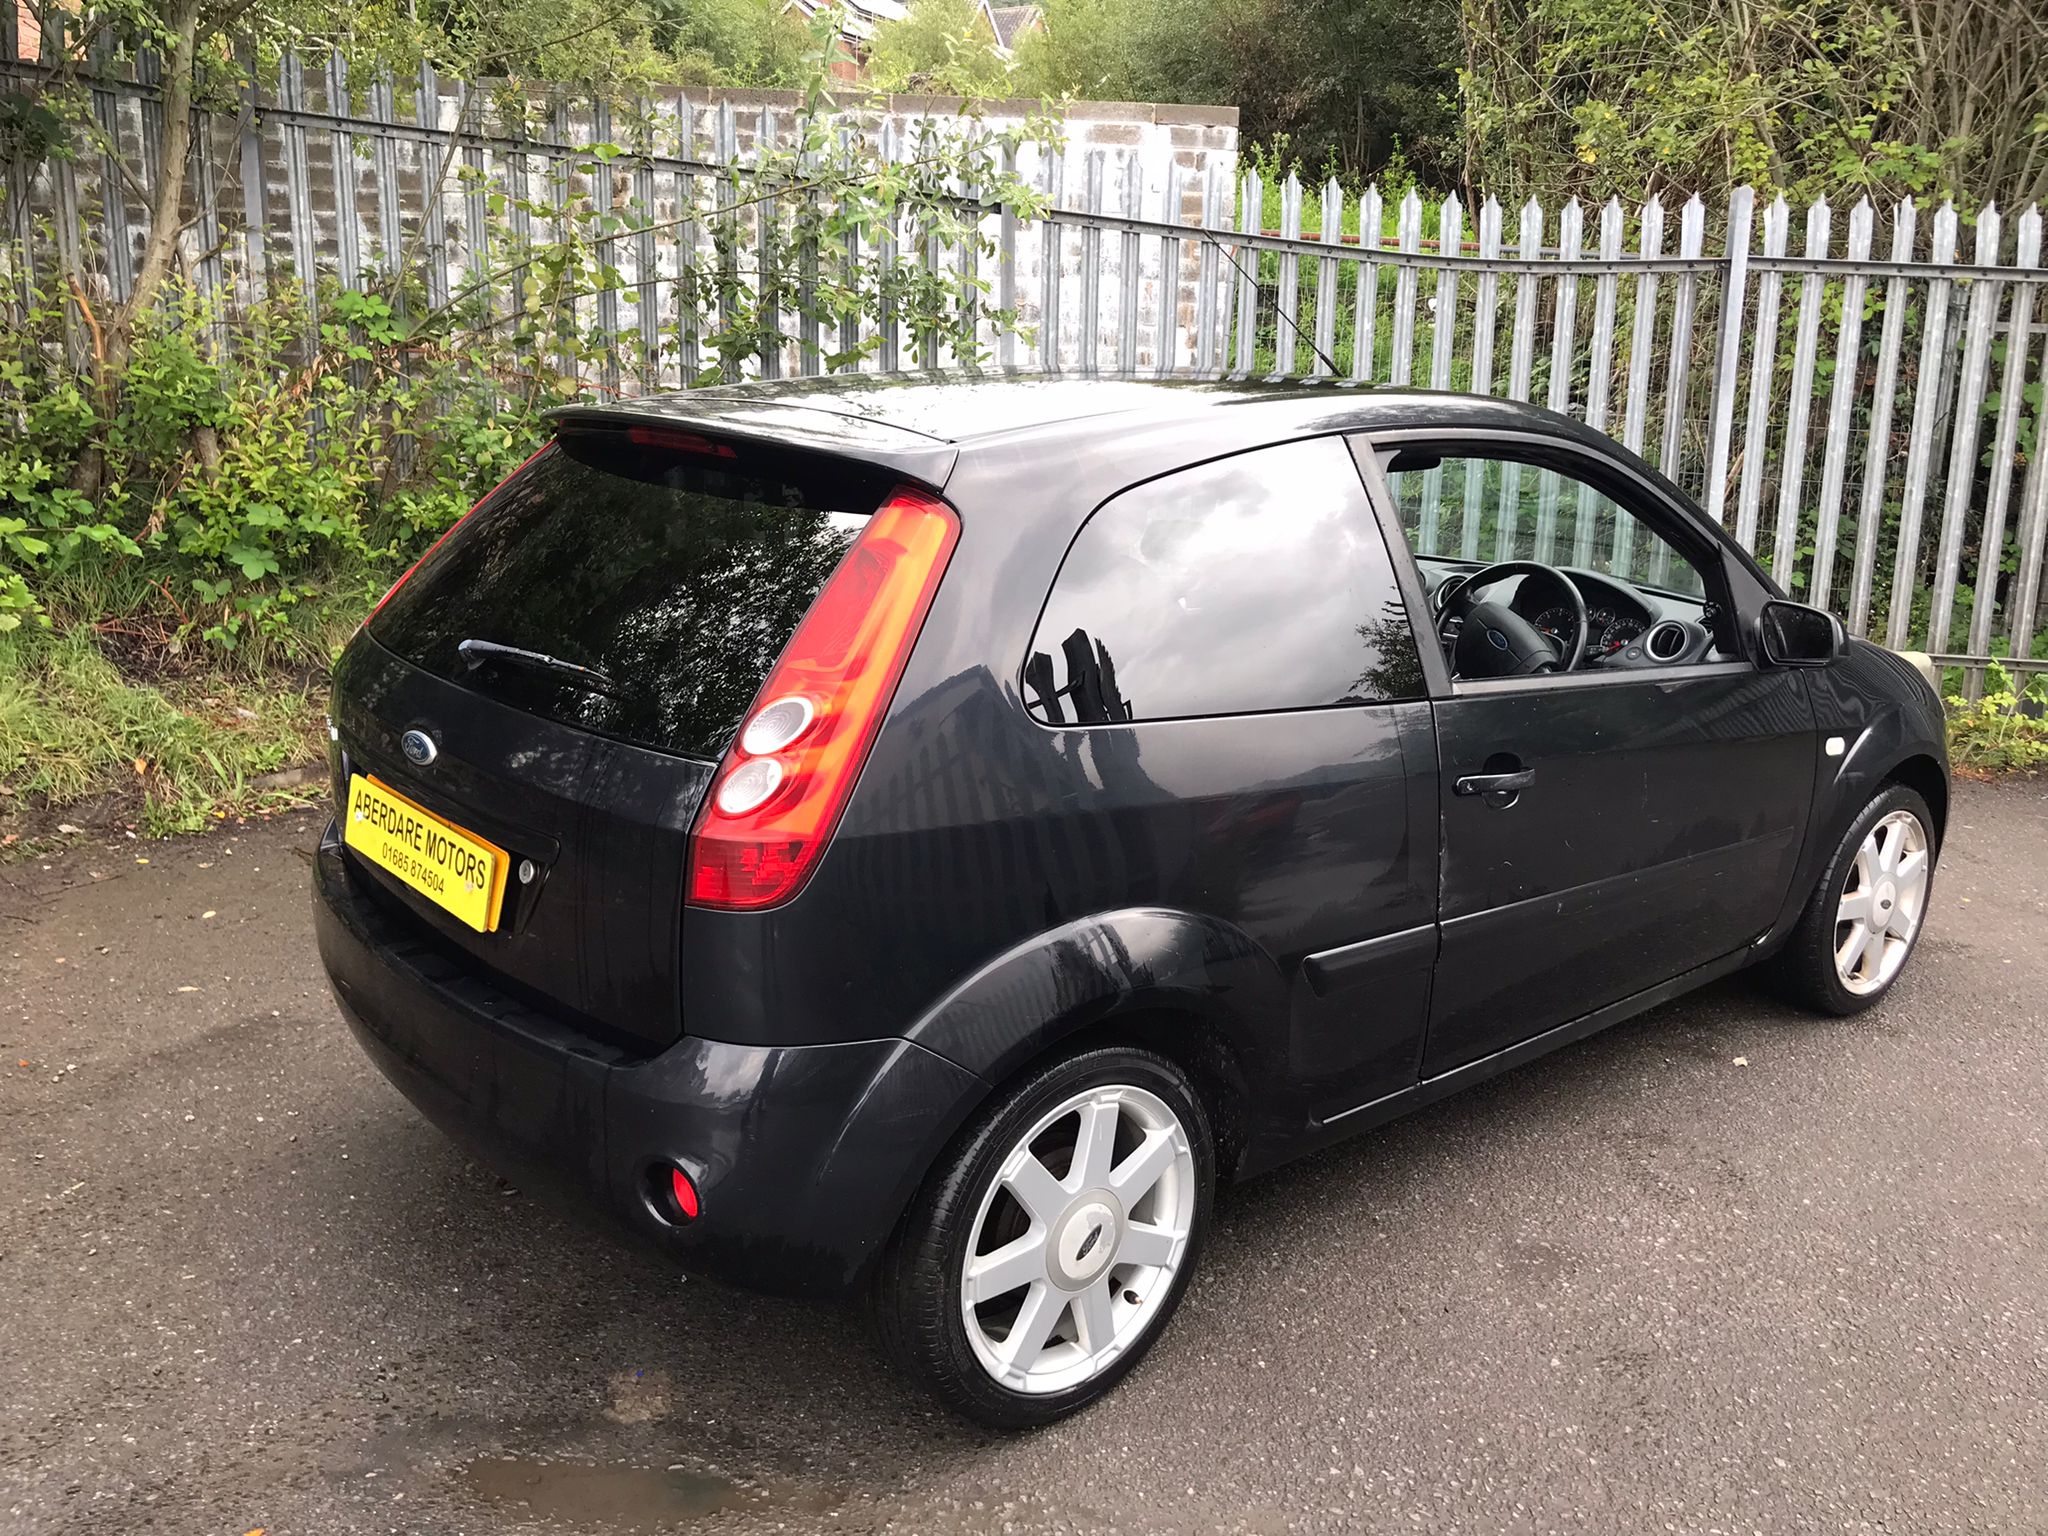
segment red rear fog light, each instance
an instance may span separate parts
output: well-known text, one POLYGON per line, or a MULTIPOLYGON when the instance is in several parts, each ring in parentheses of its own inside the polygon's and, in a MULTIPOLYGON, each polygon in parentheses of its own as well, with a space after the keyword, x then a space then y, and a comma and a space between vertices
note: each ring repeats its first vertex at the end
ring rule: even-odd
POLYGON ((675 1214, 683 1221, 694 1221, 701 1211, 698 1194, 688 1175, 680 1167, 670 1169, 670 1185, 675 1214))

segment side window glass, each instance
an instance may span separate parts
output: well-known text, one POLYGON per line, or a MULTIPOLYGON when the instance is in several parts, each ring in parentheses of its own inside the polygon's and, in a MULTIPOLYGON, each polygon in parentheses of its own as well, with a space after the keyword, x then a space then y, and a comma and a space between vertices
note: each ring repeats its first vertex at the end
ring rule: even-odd
POLYGON ((1171 474, 1121 494, 1099 508, 1078 533, 1050 592, 1025 669, 1026 698, 1033 715, 1044 722, 1089 724, 1311 708, 1420 697, 1425 691, 1417 649, 1387 550, 1348 450, 1340 438, 1322 438, 1257 450, 1171 474))
POLYGON ((1705 596, 1705 586, 1692 562, 1657 532, 1595 486, 1557 469, 1505 458, 1431 456, 1427 467, 1403 467, 1404 454, 1395 454, 1386 476, 1413 551, 1419 556, 1491 563, 1524 558, 1587 570, 1695 598, 1705 596))

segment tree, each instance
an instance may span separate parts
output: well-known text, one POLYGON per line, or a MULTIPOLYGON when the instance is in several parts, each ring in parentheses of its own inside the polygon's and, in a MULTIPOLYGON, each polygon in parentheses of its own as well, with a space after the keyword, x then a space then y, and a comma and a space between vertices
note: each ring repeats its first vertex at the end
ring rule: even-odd
POLYGON ((1013 92, 1012 65, 997 52, 995 36, 980 0, 912 0, 906 19, 882 25, 877 31, 868 68, 869 82, 881 89, 988 98, 1007 96, 1013 92))
POLYGON ((1016 83, 1021 94, 1045 97, 1068 95, 1084 99, 1105 100, 1133 99, 1135 74, 1132 53, 1139 36, 1136 20, 1143 7, 1132 0, 1043 0, 1044 27, 1026 32, 1016 45, 1016 83))
POLYGON ((599 84, 656 83, 786 86, 799 82, 808 45, 804 23, 778 0, 425 0, 372 32, 401 35, 448 74, 461 76, 498 75, 599 84))
MULTIPOLYGON (((138 320, 152 308, 178 260, 189 169, 193 112, 197 108, 231 106, 239 82, 234 63, 246 49, 268 64, 285 44, 327 43, 364 65, 409 71, 423 60, 465 77, 532 74, 545 79, 601 81, 614 86, 673 74, 662 48, 696 65, 697 78, 780 84, 801 76, 811 45, 804 26, 772 0, 408 0, 367 0, 282 0, 261 9, 251 0, 104 0, 80 18, 61 0, 34 0, 45 39, 64 39, 49 101, 9 98, 0 112, 0 139, 21 140, 24 126, 34 124, 42 142, 28 147, 31 160, 54 146, 72 125, 90 124, 79 76, 99 42, 150 48, 162 57, 163 174, 137 190, 145 203, 149 233, 128 296, 95 324, 95 376, 103 407, 111 407, 132 351, 138 320)), ((81 464, 82 489, 91 491, 102 471, 96 457, 81 464)), ((66 284, 83 305, 83 273, 63 273, 66 284)))
POLYGON ((656 43, 692 83, 716 83, 750 87, 791 86, 800 81, 810 40, 801 21, 778 0, 650 0, 656 43))
POLYGON ((1862 187, 1890 194, 1959 192, 2017 203, 2048 195, 2048 82, 2036 65, 2048 47, 2048 11, 1997 0, 1830 0, 1819 6, 1787 0, 1678 0, 1652 7, 1633 0, 1464 0, 1464 176, 1504 195, 1718 194, 1743 181, 1804 197, 1862 187))
POLYGON ((1046 0, 1046 31, 1026 38, 1018 49, 1018 81, 1028 93, 1237 105, 1247 140, 1286 149, 1285 157, 1362 176, 1378 173, 1397 157, 1430 180, 1456 177, 1460 151, 1456 104, 1457 0, 1046 0))
POLYGON ((1455 57, 1458 17, 1455 0, 1257 0, 1247 5, 1218 0, 1184 10, 1166 0, 1151 0, 1150 22, 1134 57, 1154 63, 1133 82, 1150 96, 1165 88, 1195 86, 1194 92, 1166 99, 1215 100, 1239 104, 1244 136, 1269 145, 1284 137, 1293 155, 1317 170, 1327 166, 1361 176, 1376 175, 1397 157, 1425 179, 1442 185, 1455 174, 1457 150, 1455 57))

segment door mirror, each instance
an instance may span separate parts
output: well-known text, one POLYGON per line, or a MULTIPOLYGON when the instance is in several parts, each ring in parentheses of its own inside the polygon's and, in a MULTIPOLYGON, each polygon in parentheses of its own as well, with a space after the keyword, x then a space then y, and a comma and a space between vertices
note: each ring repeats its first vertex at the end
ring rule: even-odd
POLYGON ((1825 610, 1785 600, 1770 600, 1763 605, 1759 626, 1764 657, 1773 665, 1789 667, 1825 666, 1835 660, 1845 644, 1841 622, 1825 610))

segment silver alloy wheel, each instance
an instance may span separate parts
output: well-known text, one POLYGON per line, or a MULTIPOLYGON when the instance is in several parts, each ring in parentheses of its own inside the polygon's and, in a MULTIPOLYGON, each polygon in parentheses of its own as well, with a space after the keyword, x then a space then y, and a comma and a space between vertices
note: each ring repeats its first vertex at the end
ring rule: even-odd
POLYGON ((1131 1085, 1106 1085, 1077 1092, 1044 1115, 1014 1143, 976 1209, 961 1278, 961 1312, 975 1356, 993 1379, 1011 1390, 1034 1395, 1064 1391, 1094 1378, 1143 1336, 1164 1303, 1187 1253, 1196 1200, 1196 1167, 1187 1133, 1172 1109, 1156 1095, 1131 1085))
POLYGON ((1886 986, 1902 967, 1924 915, 1930 870, 1927 834, 1918 817, 1908 810, 1895 810, 1873 825, 1857 850, 1839 900, 1835 930, 1835 962, 1838 979, 1853 995, 1868 995, 1886 986))

